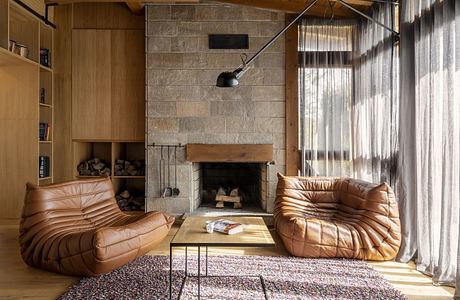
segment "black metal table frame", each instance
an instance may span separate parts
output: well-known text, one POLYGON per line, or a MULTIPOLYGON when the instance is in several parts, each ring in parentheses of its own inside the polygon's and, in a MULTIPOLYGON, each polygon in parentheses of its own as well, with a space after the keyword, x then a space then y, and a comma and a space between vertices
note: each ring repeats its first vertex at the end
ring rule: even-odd
POLYGON ((198 299, 201 299, 201 294, 200 281, 202 277, 251 277, 255 277, 260 279, 262 288, 264 293, 265 300, 269 300, 268 299, 265 282, 262 275, 208 275, 208 247, 271 247, 274 245, 266 244, 261 245, 257 244, 205 244, 187 244, 170 244, 170 257, 169 280, 169 299, 172 300, 172 289, 173 253, 173 247, 185 247, 185 275, 182 281, 177 300, 180 300, 187 278, 193 277, 197 277, 198 289, 198 299), (198 256, 197 275, 189 275, 187 267, 188 265, 188 247, 197 247, 198 251, 198 256), (205 275, 203 276, 201 274, 201 247, 205 247, 206 251, 205 270, 205 275))

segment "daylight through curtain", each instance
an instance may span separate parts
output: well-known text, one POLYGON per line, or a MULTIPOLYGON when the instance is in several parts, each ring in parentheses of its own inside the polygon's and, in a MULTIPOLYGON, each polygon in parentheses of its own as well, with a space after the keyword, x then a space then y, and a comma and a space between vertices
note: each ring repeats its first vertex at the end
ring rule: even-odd
POLYGON ((323 175, 328 176, 338 176, 351 175, 351 139, 350 114, 353 80, 352 75, 353 23, 341 21, 315 20, 304 18, 299 27, 299 123, 299 135, 302 165, 301 174, 311 176, 323 175))
MULTIPOLYGON (((301 174, 309 176, 349 176, 377 183, 386 181, 395 187, 396 177, 396 162, 398 150, 398 109, 399 105, 398 82, 399 66, 397 46, 391 33, 375 23, 365 20, 360 23, 337 20, 319 20, 304 18, 299 28, 299 131, 301 155, 301 174)), ((371 9, 372 16, 391 28, 396 25, 394 5, 378 4, 371 9)))
POLYGON ((418 270, 433 275, 433 282, 443 284, 454 284, 457 277, 457 298, 460 298, 460 268, 457 268, 459 243, 460 177, 460 2, 453 0, 407 0, 402 2, 401 47, 401 107, 400 158, 401 183, 399 199, 403 230, 403 244, 399 255, 402 262, 415 258, 418 270))

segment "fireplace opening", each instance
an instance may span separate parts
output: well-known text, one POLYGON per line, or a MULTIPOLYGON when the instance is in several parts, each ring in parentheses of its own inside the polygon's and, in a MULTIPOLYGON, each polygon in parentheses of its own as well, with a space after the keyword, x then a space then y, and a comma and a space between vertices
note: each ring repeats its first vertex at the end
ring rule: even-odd
POLYGON ((220 208, 233 208, 238 209, 242 208, 246 209, 251 208, 261 208, 262 192, 262 167, 265 165, 258 163, 201 163, 201 181, 202 185, 201 192, 201 207, 220 208))

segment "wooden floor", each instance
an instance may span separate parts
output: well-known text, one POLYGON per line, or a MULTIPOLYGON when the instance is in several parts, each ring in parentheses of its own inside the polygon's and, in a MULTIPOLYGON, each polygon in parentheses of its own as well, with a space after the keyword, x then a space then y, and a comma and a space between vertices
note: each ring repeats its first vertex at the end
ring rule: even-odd
MULTIPOLYGON (((28 267, 21 260, 17 238, 18 234, 18 226, 15 221, 0 220, 0 299, 22 299, 26 298, 37 299, 55 299, 59 296, 79 278, 60 275, 28 267)), ((406 264, 394 262, 383 262, 379 263, 371 262, 372 266, 381 273, 397 288, 408 296, 410 300, 423 299, 451 299, 455 289, 448 287, 432 286, 430 278, 415 270, 413 264, 406 264)), ((230 255, 267 255, 272 256, 287 255, 276 233, 271 232, 277 244, 276 248, 217 249, 212 247, 209 254, 230 255)), ((177 230, 176 225, 166 239, 155 249, 148 254, 154 255, 169 255, 169 242, 177 230)), ((178 253, 184 250, 178 249, 178 253)))

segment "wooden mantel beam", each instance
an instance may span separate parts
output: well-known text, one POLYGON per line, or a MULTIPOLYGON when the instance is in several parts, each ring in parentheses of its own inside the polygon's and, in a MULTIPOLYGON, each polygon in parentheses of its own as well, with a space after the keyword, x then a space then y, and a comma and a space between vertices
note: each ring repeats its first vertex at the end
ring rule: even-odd
POLYGON ((186 149, 186 157, 187 161, 196 162, 254 162, 265 163, 273 161, 273 144, 187 144, 186 149))

